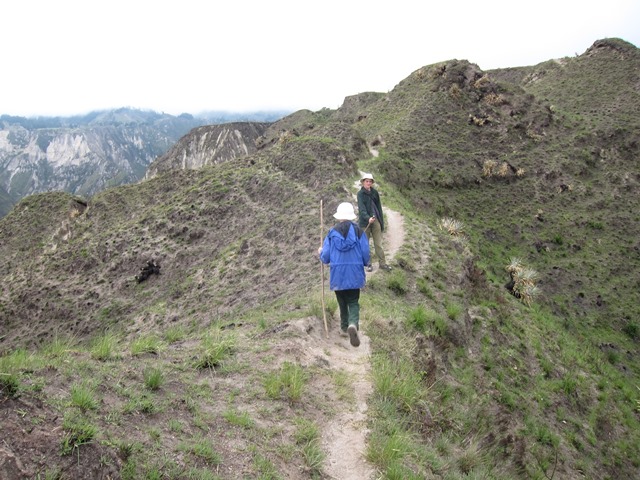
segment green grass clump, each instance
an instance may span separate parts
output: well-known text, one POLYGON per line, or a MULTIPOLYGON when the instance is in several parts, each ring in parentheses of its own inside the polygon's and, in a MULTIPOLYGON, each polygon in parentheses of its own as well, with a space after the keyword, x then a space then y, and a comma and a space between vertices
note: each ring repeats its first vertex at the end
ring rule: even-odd
POLYGON ((86 382, 72 384, 70 391, 71 405, 78 408, 83 411, 92 410, 96 410, 98 406, 98 402, 95 396, 95 389, 86 382))
POLYGON ((445 301, 445 309, 447 313, 448 318, 452 320, 457 320, 460 316, 463 311, 463 307, 459 304, 454 302, 447 301, 446 303, 445 301))
POLYGON ((407 280, 405 273, 402 270, 396 269, 387 275, 385 279, 387 288, 398 295, 402 295, 406 294, 408 289, 407 280))
POLYGON ((315 423, 303 418, 298 418, 295 423, 297 428, 294 433, 294 437, 297 445, 304 460, 306 466, 312 476, 313 477, 321 474, 323 463, 326 456, 323 451, 321 445, 321 437, 319 428, 315 423))
POLYGON ((163 385, 164 381, 164 374, 161 368, 153 367, 149 367, 144 370, 143 374, 143 378, 145 386, 150 390, 157 390, 163 385))
POLYGON ((96 360, 104 361, 112 359, 115 355, 119 342, 118 338, 112 333, 108 332, 93 340, 90 349, 91 356, 96 360))
POLYGON ((426 328, 427 324, 427 311, 423 305, 420 305, 415 308, 409 312, 409 316, 408 321, 411 326, 415 329, 420 332, 424 332, 426 328))
POLYGON ((394 402, 399 410, 406 411, 410 411, 421 398, 423 389, 420 374, 414 370, 410 363, 404 362, 393 361, 385 355, 381 354, 375 356, 373 360, 372 371, 373 383, 377 393, 385 399, 394 402))
POLYGON ((0 394, 1 394, 7 397, 16 397, 20 388, 20 378, 18 374, 0 370, 0 394))
POLYGON ((63 426, 64 434, 61 443, 61 455, 69 455, 82 446, 91 442, 97 434, 98 430, 97 427, 81 414, 70 411, 65 413, 63 421, 63 426))
POLYGON ((39 367, 43 363, 40 357, 30 353, 23 349, 18 349, 0 358, 0 392, 8 397, 14 397, 18 395, 22 385, 23 372, 27 372, 39 367))
POLYGON ((131 354, 135 356, 143 354, 148 353, 156 354, 160 352, 162 344, 159 338, 152 334, 150 335, 146 335, 136 338, 131 344, 131 354))
POLYGON ((222 463, 222 457, 215 449, 209 440, 203 437, 197 437, 187 441, 181 442, 178 447, 179 450, 188 453, 212 466, 219 465, 222 463))
POLYGON ((230 424, 242 427, 243 428, 252 428, 255 424, 254 420, 253 420, 248 412, 240 412, 235 409, 231 409, 224 412, 223 416, 230 424))
POLYGON ((58 336, 57 334, 52 341, 45 346, 42 350, 43 356, 59 359, 64 359, 75 349, 76 343, 73 338, 58 336))
POLYGON ((213 328, 205 334, 201 341, 195 362, 195 367, 199 369, 210 368, 214 369, 221 366, 224 360, 232 354, 235 347, 235 340, 231 335, 226 335, 218 328, 213 328))
POLYGON ((287 361, 282 365, 278 371, 267 374, 264 380, 264 386, 268 397, 275 399, 279 398, 283 396, 291 402, 296 402, 301 399, 306 385, 307 375, 301 366, 287 361))
POLYGON ((186 331, 183 326, 177 325, 178 326, 173 326, 165 330, 163 334, 163 338, 167 343, 172 344, 178 342, 182 340, 186 337, 186 331))

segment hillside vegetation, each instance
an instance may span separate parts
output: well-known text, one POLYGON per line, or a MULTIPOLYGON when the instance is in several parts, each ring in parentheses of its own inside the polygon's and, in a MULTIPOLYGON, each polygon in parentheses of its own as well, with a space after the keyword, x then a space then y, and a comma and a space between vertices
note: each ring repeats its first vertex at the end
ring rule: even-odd
POLYGON ((174 169, 138 184, 108 189, 87 200, 64 193, 37 194, 23 199, 0 223, 0 411, 4 441, 0 448, 0 478, 244 479, 327 478, 321 428, 340 412, 353 410, 355 380, 333 364, 330 353, 337 339, 335 300, 322 298, 316 250, 339 202, 352 201, 359 170, 374 172, 385 205, 404 215, 406 238, 393 263, 394 271, 373 275, 362 295, 362 330, 370 339, 372 392, 368 400, 367 447, 362 454, 381 479, 461 478, 512 479, 637 478, 640 474, 640 302, 639 172, 640 52, 619 38, 598 41, 582 55, 527 67, 484 72, 470 62, 453 60, 419 68, 387 94, 368 92, 346 98, 340 110, 300 111, 272 124, 260 139, 256 154, 186 171, 177 157, 174 169), (325 313, 333 336, 325 340, 322 329, 325 313))

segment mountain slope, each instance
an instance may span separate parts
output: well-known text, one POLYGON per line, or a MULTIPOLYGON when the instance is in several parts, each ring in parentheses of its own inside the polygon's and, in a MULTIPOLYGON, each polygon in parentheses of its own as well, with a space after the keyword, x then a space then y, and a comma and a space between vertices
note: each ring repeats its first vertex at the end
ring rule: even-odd
POLYGON ((404 215, 406 235, 390 273, 370 277, 362 295, 362 328, 370 340, 372 393, 367 399, 367 451, 359 453, 381 478, 636 478, 640 472, 640 422, 638 406, 637 213, 637 118, 608 91, 599 98, 596 82, 618 83, 633 104, 637 62, 635 47, 608 39, 616 48, 602 47, 600 42, 553 74, 533 75, 546 65, 486 73, 471 63, 454 60, 422 67, 385 94, 367 92, 349 97, 338 111, 300 111, 268 126, 251 154, 194 169, 181 168, 190 137, 180 140, 170 169, 138 184, 104 190, 88 201, 63 193, 35 195, 22 200, 0 223, 0 364, 3 425, 12 441, 1 448, 0 472, 78 478, 321 478, 327 474, 324 426, 350 412, 361 412, 354 389, 358 383, 330 355, 336 348, 349 348, 336 334, 336 305, 330 294, 320 297, 320 271, 315 252, 339 202, 352 201, 359 170, 372 171, 385 204, 404 215), (514 282, 527 271, 538 295, 515 295, 514 282), (589 98, 556 100, 587 87, 597 108, 587 117, 589 98), (327 339, 322 328, 325 313, 331 329, 327 339), (319 218, 319 200, 324 201, 324 219, 319 218))
POLYGON ((119 185, 134 183, 143 178, 150 164, 169 149, 177 141, 191 130, 204 124, 229 122, 231 118, 259 118, 266 122, 280 118, 284 112, 262 112, 239 114, 220 112, 210 112, 197 118, 189 114, 174 116, 162 113, 124 108, 97 112, 71 117, 47 117, 29 118, 0 115, 0 189, 7 195, 0 195, 0 215, 6 214, 17 201, 27 195, 48 191, 63 191, 88 197, 106 188, 119 185))
POLYGON ((193 130, 185 137, 181 138, 169 151, 151 163, 148 167, 146 177, 150 178, 160 173, 180 168, 198 169, 204 166, 228 161, 237 157, 247 156, 257 151, 256 143, 268 127, 269 123, 246 122, 242 123, 227 123, 219 125, 204 126, 193 130))
MULTIPOLYGON (((177 117, 128 109, 119 109, 114 111, 96 112, 82 117, 29 119, 3 115, 0 119, 0 185, 10 196, 13 203, 30 194, 51 191, 65 191, 76 195, 90 196, 108 187, 137 182, 142 178, 149 164, 192 128, 203 124, 204 120, 186 116, 177 117)), ((8 211, 11 204, 2 203, 2 209, 8 211)))
POLYGON ((602 49, 599 42, 581 57, 571 59, 556 73, 546 65, 528 70, 527 78, 536 78, 535 83, 523 80, 526 86, 501 81, 505 72, 480 72, 474 65, 455 61, 422 68, 400 83, 393 93, 401 100, 382 100, 358 127, 371 143, 378 134, 386 146, 378 162, 372 162, 419 208, 436 215, 455 217, 470 227, 482 258, 492 258, 488 272, 498 280, 511 257, 519 257, 540 273, 541 302, 549 302, 557 313, 583 317, 594 323, 615 321, 621 329, 638 317, 634 276, 640 266, 636 255, 638 232, 633 210, 637 205, 638 177, 634 172, 639 150, 640 119, 631 113, 640 102, 636 85, 639 80, 637 48, 627 45, 623 59, 617 49, 602 49), (620 85, 617 95, 601 85, 620 85), (537 74, 538 69, 547 71, 546 75, 537 74), (624 108, 619 98, 627 99, 624 108), (615 65, 605 68, 600 63, 615 65))

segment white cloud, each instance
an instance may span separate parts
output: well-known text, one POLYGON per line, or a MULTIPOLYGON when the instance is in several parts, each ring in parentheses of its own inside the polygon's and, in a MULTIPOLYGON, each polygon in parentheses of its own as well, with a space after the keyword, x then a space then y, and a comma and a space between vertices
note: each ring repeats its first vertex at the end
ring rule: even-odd
POLYGON ((369 0, 327 1, 315 5, 293 0, 248 0, 232 2, 113 0, 109 2, 25 0, 0 6, 3 79, 0 89, 0 113, 23 115, 65 115, 124 106, 162 111, 174 114, 206 110, 299 109, 337 108, 345 97, 365 91, 388 91, 421 66, 455 58, 469 60, 484 69, 531 65, 550 59, 582 53, 598 39, 618 36, 638 46, 640 42, 640 3, 634 0, 586 1, 461 1, 441 5, 430 2, 369 0))

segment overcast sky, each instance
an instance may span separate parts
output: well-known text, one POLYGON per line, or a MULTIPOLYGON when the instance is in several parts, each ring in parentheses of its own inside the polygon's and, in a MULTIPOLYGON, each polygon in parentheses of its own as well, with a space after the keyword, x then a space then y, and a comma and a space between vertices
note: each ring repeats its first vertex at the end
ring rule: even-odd
POLYGON ((568 57, 584 53, 597 39, 618 37, 640 47, 640 0, 537 0, 523 3, 515 0, 463 0, 449 1, 403 0, 327 0, 318 3, 301 0, 11 0, 0 5, 0 114, 28 116, 85 114, 93 110, 128 107, 174 114, 219 110, 244 111, 338 108, 345 97, 367 91, 387 92, 418 68, 451 59, 467 60, 484 69, 532 65, 554 58, 568 57))

